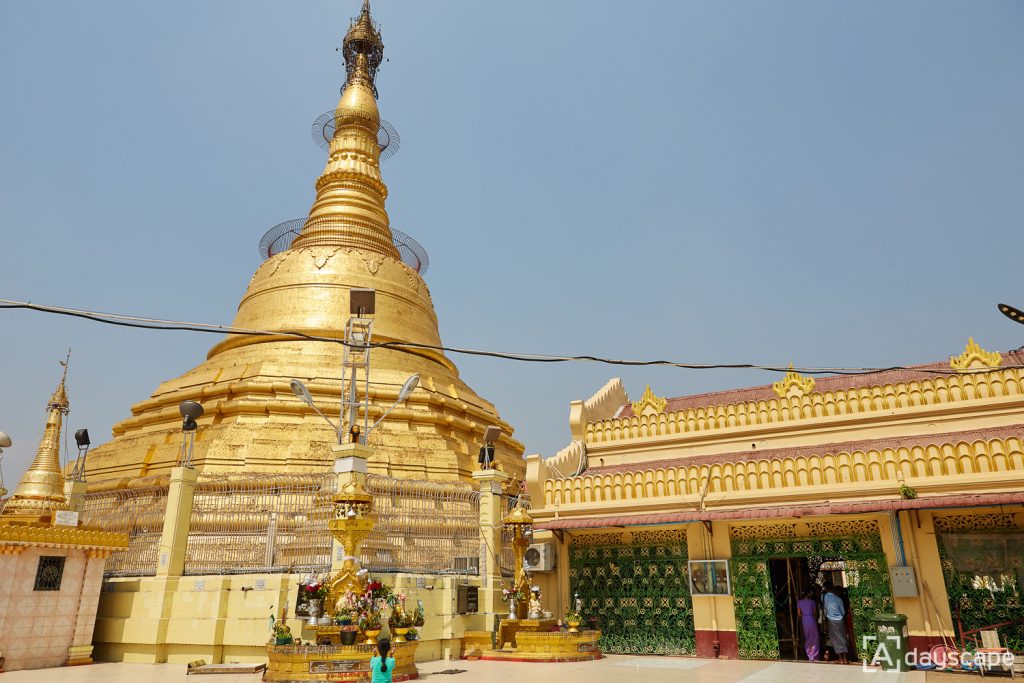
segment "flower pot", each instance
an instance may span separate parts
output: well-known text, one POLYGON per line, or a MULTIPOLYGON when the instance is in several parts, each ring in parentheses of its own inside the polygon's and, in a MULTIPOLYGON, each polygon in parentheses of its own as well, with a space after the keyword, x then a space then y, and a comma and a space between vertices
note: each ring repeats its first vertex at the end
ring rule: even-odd
POLYGON ((351 625, 345 625, 340 628, 339 633, 341 644, 349 646, 354 645, 359 634, 359 629, 357 626, 351 625))
POLYGON ((395 637, 394 642, 406 642, 406 635, 408 634, 409 628, 399 628, 397 627, 392 629, 392 632, 395 637))
POLYGON ((405 635, 405 639, 408 641, 414 641, 418 639, 418 633, 417 633, 410 632, 405 635))
POLYGON ((292 644, 293 640, 293 636, 287 635, 289 636, 279 636, 275 637, 275 645, 288 645, 292 644))
POLYGON ((367 643, 376 643, 377 640, 381 632, 381 629, 365 629, 363 633, 367 643))
POLYGON ((579 633, 579 627, 581 623, 580 621, 567 621, 567 625, 569 626, 568 633, 579 633))

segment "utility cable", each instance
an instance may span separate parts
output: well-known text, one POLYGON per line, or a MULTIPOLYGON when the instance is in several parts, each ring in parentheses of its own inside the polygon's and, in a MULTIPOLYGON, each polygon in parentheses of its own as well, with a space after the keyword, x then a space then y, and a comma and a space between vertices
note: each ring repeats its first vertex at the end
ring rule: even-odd
MULTIPOLYGON (((930 367, 895 365, 884 367, 846 367, 782 366, 751 363, 688 363, 661 359, 649 360, 616 359, 589 355, 557 355, 494 351, 402 341, 370 342, 369 347, 413 353, 420 349, 525 362, 550 363, 577 362, 590 362, 611 365, 637 367, 651 367, 655 366, 699 370, 734 369, 749 369, 780 373, 792 371, 812 375, 867 375, 890 371, 905 371, 926 374, 945 375, 952 374, 950 369, 930 367)), ((306 334, 298 331, 281 330, 277 331, 251 329, 203 323, 197 323, 85 310, 26 302, 0 299, 0 309, 22 309, 79 318, 117 326, 166 331, 186 331, 225 335, 289 337, 309 341, 323 342, 364 348, 364 344, 348 342, 340 338, 306 334)), ((961 370, 959 374, 982 374, 1004 369, 1024 369, 1024 365, 1017 364, 974 370, 961 370)))

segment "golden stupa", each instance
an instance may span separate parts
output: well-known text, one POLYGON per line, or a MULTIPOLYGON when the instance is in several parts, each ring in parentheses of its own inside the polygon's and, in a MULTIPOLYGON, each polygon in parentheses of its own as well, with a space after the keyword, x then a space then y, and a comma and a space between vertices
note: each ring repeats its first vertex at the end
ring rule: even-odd
POLYGON ((0 523, 40 524, 48 525, 56 511, 69 509, 64 490, 65 479, 60 466, 60 440, 62 431, 63 417, 69 412, 69 403, 66 390, 66 363, 65 372, 59 384, 47 404, 47 421, 34 459, 21 479, 14 493, 5 503, 0 514, 0 523))
MULTIPOLYGON (((326 168, 316 182, 316 195, 304 227, 289 248, 268 258, 256 271, 242 299, 233 324, 235 328, 295 333, 342 339, 349 312, 349 291, 354 288, 376 289, 373 340, 441 346, 438 323, 428 288, 418 272, 403 262, 394 242, 385 205, 387 190, 380 173, 379 117, 374 81, 384 48, 366 1, 359 16, 352 22, 343 44, 347 78, 336 112, 326 168)), ((230 335, 212 348, 201 365, 160 385, 149 399, 132 406, 132 416, 113 426, 113 440, 91 451, 86 471, 90 482, 163 474, 177 463, 182 440, 179 404, 186 399, 200 402, 204 408, 195 442, 194 465, 205 472, 300 471, 322 470, 331 460, 330 446, 338 440, 331 428, 291 392, 289 381, 297 378, 307 385, 318 406, 336 418, 340 402, 342 347, 336 343, 298 339, 284 335, 254 336, 230 335)), ((504 430, 495 452, 501 468, 520 477, 524 469, 523 448, 491 403, 481 398, 460 379, 457 366, 440 351, 420 347, 412 351, 374 349, 371 354, 370 388, 371 423, 394 402, 406 378, 419 373, 420 385, 370 436, 370 471, 400 477, 443 480, 471 480, 484 429, 493 423, 504 430)))

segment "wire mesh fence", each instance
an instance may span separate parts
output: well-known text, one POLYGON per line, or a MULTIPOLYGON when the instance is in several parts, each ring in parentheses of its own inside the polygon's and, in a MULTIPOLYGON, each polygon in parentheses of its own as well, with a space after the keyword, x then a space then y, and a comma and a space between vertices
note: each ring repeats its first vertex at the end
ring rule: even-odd
MULTIPOLYGON (((183 571, 187 575, 213 575, 251 573, 324 573, 330 570, 332 539, 328 527, 338 480, 333 472, 291 475, 263 474, 202 475, 195 487, 183 571)), ((480 492, 466 484, 399 479, 371 474, 367 478, 367 490, 374 498, 375 528, 362 545, 361 563, 374 573, 478 574, 481 551, 479 526, 480 492)), ((160 485, 87 494, 82 514, 86 525, 129 534, 130 547, 111 556, 106 565, 106 576, 143 576, 156 574, 162 529, 167 510, 167 481, 160 485)))
POLYGON ((129 545, 125 550, 115 552, 106 560, 104 576, 150 576, 156 573, 160 540, 167 506, 168 487, 164 484, 99 492, 86 495, 80 512, 82 523, 88 527, 129 534, 129 545))
POLYGON ((417 481, 370 475, 367 479, 367 489, 374 497, 374 510, 377 520, 374 530, 362 545, 361 563, 372 572, 396 572, 442 574, 478 574, 480 557, 480 492, 466 484, 417 481))
POLYGON ((287 572, 318 573, 329 571, 331 562, 331 539, 327 524, 333 513, 332 498, 336 489, 336 474, 328 473, 288 475, 212 475, 202 477, 196 485, 185 558, 184 575, 287 572))

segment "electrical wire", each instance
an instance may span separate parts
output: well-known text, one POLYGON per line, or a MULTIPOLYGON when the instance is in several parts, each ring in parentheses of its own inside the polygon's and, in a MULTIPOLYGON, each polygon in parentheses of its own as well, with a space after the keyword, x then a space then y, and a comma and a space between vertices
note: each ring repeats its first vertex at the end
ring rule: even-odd
MULTIPOLYGON (((610 365, 636 367, 671 367, 696 370, 749 369, 780 373, 793 371, 810 375, 867 375, 890 371, 904 371, 927 374, 948 375, 952 370, 933 367, 895 365, 884 367, 838 367, 782 366, 751 363, 689 363, 662 359, 652 360, 615 359, 589 355, 559 355, 496 351, 399 341, 371 342, 370 347, 413 353, 419 350, 427 350, 524 362, 551 363, 576 362, 590 362, 610 365)), ((289 337, 302 340, 363 347, 363 344, 351 343, 339 338, 314 335, 288 330, 274 331, 250 329, 203 323, 197 323, 102 312, 26 302, 0 299, 0 309, 22 309, 83 319, 117 326, 165 331, 184 331, 226 335, 289 337)), ((1024 365, 1010 365, 958 372, 961 374, 979 374, 1008 369, 1024 369, 1024 365)))

